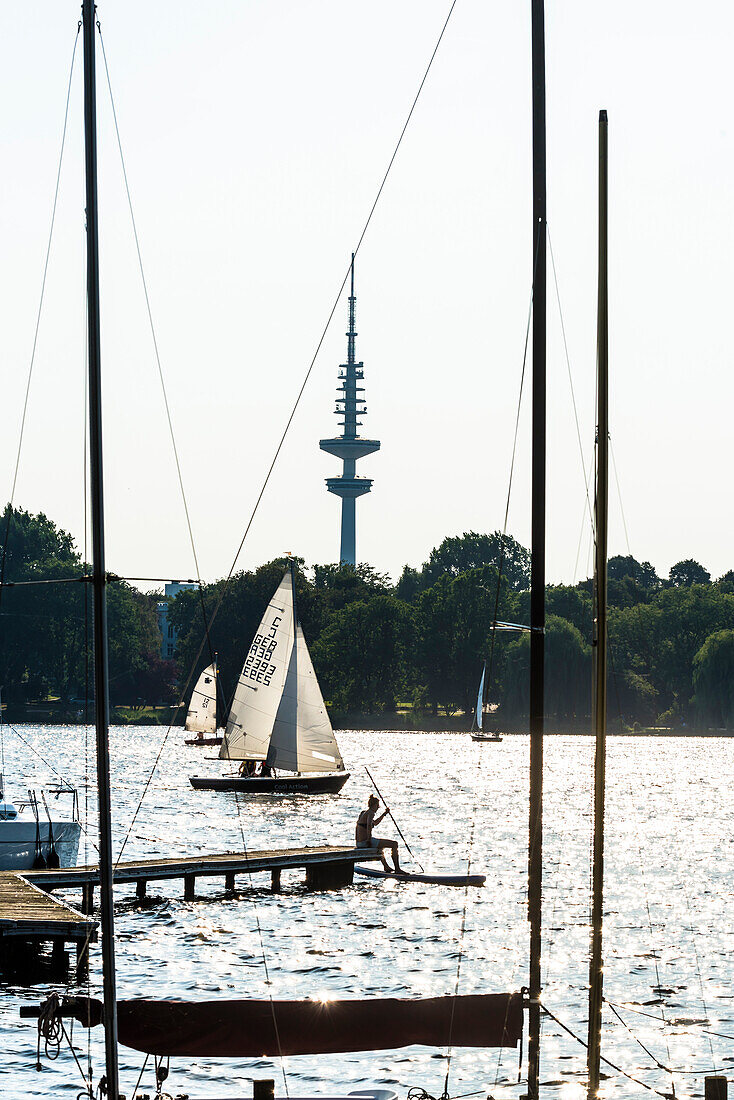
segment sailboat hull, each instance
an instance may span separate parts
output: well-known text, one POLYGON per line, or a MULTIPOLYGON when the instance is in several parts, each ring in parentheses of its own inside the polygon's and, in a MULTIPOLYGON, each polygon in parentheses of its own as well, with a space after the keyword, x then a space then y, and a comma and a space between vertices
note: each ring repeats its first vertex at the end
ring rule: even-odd
POLYGON ((81 826, 78 821, 53 821, 51 830, 47 822, 41 822, 37 828, 35 821, 14 819, 16 820, 0 822, 0 871, 14 870, 19 871, 33 869, 38 847, 43 858, 48 858, 54 847, 62 868, 72 867, 76 865, 80 838, 81 826))
POLYGON ((349 778, 349 773, 340 772, 327 775, 308 775, 271 778, 250 778, 235 776, 214 777, 192 776, 189 781, 195 790, 232 791, 248 795, 292 796, 297 795, 338 794, 349 778))
POLYGON ((493 743, 499 743, 503 740, 502 735, 496 733, 490 734, 475 732, 471 732, 471 739, 476 742, 493 743))
POLYGON ((205 737, 201 738, 185 739, 185 745, 204 746, 217 746, 221 745, 223 741, 223 737, 220 736, 216 737, 205 737))

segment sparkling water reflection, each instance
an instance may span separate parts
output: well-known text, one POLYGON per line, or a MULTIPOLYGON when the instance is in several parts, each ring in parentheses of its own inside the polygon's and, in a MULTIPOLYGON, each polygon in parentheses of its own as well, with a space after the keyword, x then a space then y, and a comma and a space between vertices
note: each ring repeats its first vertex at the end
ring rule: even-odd
MULTIPOLYGON (((526 982, 528 933, 526 919, 528 738, 507 736, 502 744, 474 745, 466 735, 359 731, 339 735, 352 776, 340 797, 238 801, 234 795, 192 791, 187 775, 221 770, 210 749, 184 748, 180 729, 171 733, 138 815, 140 795, 167 731, 154 727, 126 727, 112 730, 116 852, 129 831, 124 858, 240 849, 351 841, 355 818, 371 787, 362 766, 368 763, 420 861, 439 872, 471 868, 488 874, 486 888, 468 892, 460 976, 461 992, 514 990, 526 982)), ((702 1096, 705 1073, 733 1071, 734 1014, 731 973, 734 938, 731 909, 734 875, 734 741, 725 738, 611 738, 608 763, 605 993, 624 1023, 605 1006, 603 1054, 651 1088, 669 1093, 672 1077, 654 1065, 640 1043, 663 1065, 672 1067, 677 1096, 702 1096)), ((340 996, 446 994, 455 988, 465 896, 463 890, 367 880, 341 892, 310 894, 303 891, 303 872, 284 872, 282 894, 273 896, 261 875, 231 898, 218 880, 199 880, 197 901, 184 903, 181 883, 152 884, 145 903, 136 902, 131 886, 116 894, 118 988, 120 997, 340 996), (272 984, 266 987, 261 940, 272 984)), ((585 737, 551 737, 546 740, 543 997, 550 1010, 575 1034, 585 1038, 589 923, 592 741, 585 737)), ((252 1077, 273 1077, 282 1096, 285 1073, 291 1095, 330 1095, 375 1083, 404 1090, 417 1084, 437 1096, 444 1090, 446 1051, 409 1050, 271 1061, 175 1061, 167 1088, 196 1097, 250 1096, 252 1077)), ((50 986, 4 986, 0 1014, 0 1094, 5 1098, 75 1096, 80 1076, 68 1052, 36 1073, 34 1029, 17 1017, 20 1003, 35 1003, 50 986)), ((52 779, 52 766, 83 788, 85 774, 93 775, 93 734, 77 727, 19 727, 38 757, 5 730, 6 771, 16 791, 52 779)), ((520 1097, 516 1052, 456 1050, 451 1060, 450 1093, 520 1097)), ((583 1096, 585 1050, 555 1022, 544 1020, 542 1051, 543 1095, 564 1100, 583 1096)), ((612 1098, 645 1095, 645 1090, 609 1068, 603 1094, 612 1098)), ((121 1089, 131 1095, 143 1058, 121 1048, 121 1089)), ((80 858, 94 859, 94 792, 89 791, 88 840, 83 837, 80 858)), ((92 1054, 97 1076, 104 1070, 100 1035, 93 1033, 92 1054)), ((99 995, 99 951, 92 949, 91 990, 99 995)), ((87 1035, 76 1029, 75 1042, 86 1059, 87 1035)))

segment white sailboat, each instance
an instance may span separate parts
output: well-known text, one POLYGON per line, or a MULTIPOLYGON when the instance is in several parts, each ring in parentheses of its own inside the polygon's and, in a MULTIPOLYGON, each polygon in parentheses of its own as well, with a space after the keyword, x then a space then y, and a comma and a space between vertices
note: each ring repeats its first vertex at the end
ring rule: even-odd
POLYGON ((483 731, 484 703, 484 696, 486 672, 486 661, 483 668, 479 686, 474 722, 471 735, 473 741, 484 742, 502 742, 502 737, 498 732, 483 731))
POLYGON ((195 734, 195 737, 187 739, 185 743, 189 745, 222 745, 222 737, 216 736, 217 726, 217 681, 218 673, 216 656, 214 661, 202 671, 192 694, 185 723, 186 732, 195 734))
POLYGON ((262 762, 266 774, 257 776, 189 777, 196 790, 236 790, 248 793, 293 794, 338 793, 349 778, 326 709, 296 610, 294 566, 290 563, 262 619, 243 666, 228 718, 219 758, 228 760, 262 762), (286 777, 273 777, 272 768, 294 773, 286 777))

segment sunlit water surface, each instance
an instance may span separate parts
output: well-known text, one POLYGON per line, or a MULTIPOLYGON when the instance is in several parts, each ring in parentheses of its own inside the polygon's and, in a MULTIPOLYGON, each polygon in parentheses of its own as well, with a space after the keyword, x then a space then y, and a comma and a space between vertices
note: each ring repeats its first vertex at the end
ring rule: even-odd
MULTIPOLYGON (((212 749, 185 748, 181 732, 151 726, 112 730, 113 807, 117 850, 129 832, 124 858, 183 855, 253 848, 351 842, 355 818, 371 789, 363 767, 368 764, 418 859, 435 871, 477 870, 487 874, 487 887, 473 890, 366 880, 338 892, 305 893, 302 871, 284 872, 282 894, 271 895, 267 876, 237 880, 242 892, 227 897, 221 880, 198 880, 196 902, 184 902, 182 882, 152 883, 145 904, 136 903, 133 886, 116 891, 118 996, 172 998, 417 996, 453 993, 458 975, 461 993, 513 991, 527 982, 528 926, 526 922, 528 739, 509 736, 500 744, 474 745, 467 735, 359 731, 338 736, 352 776, 340 797, 235 800, 235 795, 192 791, 189 774, 221 771, 212 749), (138 813, 143 788, 161 755, 138 813), (465 903, 467 927, 459 944, 465 903), (263 951, 272 985, 266 986, 263 951)), ((609 742, 606 828, 605 993, 625 1024, 605 1005, 603 1053, 616 1065, 659 1092, 702 1097, 704 1076, 716 1071, 734 1076, 734 1009, 731 979, 734 943, 734 739, 615 737, 609 742), (674 1075, 658 1068, 640 1044, 674 1075)), ((543 1001, 576 1036, 585 1037, 589 930, 592 745, 590 737, 546 738, 543 1001)), ((447 1052, 414 1047, 395 1051, 268 1061, 174 1060, 167 1089, 193 1097, 249 1097, 252 1077, 275 1077, 277 1094, 304 1095, 334 1095, 371 1084, 394 1087, 402 1096, 411 1085, 442 1094, 447 1052)), ((3 1098, 76 1096, 81 1077, 68 1051, 35 1071, 35 1027, 19 1019, 18 1010, 59 985, 27 987, 0 985, 0 1093, 3 1098)), ((79 786, 84 815, 86 774, 93 778, 93 735, 82 728, 23 727, 18 730, 38 755, 5 729, 5 770, 16 793, 53 778, 53 767, 79 786)), ((525 1091, 515 1051, 454 1050, 450 1068, 449 1093, 518 1098, 525 1091)), ((541 1064, 542 1095, 567 1100, 584 1096, 585 1050, 557 1022, 544 1019, 541 1064)), ((604 1095, 612 1097, 652 1095, 607 1066, 604 1095)), ((121 1047, 121 1088, 130 1098, 143 1057, 121 1047)), ((95 795, 89 790, 87 859, 94 860, 95 795)), ((105 1069, 99 1028, 91 1041, 96 1080, 105 1069)), ((91 961, 91 993, 101 996, 99 947, 91 961)), ((74 1040, 86 1062, 87 1035, 76 1028, 74 1040)), ((149 1073, 141 1087, 154 1093, 149 1073)), ((395 835, 385 821, 379 833, 395 835)))

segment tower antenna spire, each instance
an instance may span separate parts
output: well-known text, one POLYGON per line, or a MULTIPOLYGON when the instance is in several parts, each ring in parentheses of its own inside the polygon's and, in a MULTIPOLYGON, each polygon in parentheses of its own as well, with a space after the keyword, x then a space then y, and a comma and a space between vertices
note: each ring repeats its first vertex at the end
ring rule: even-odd
POLYGON ((358 497, 370 492, 373 480, 356 476, 356 460, 380 449, 380 441, 362 438, 358 433, 362 422, 358 418, 367 412, 363 396, 364 387, 357 384, 363 380, 364 368, 361 362, 356 362, 356 330, 355 326, 356 298, 354 291, 354 252, 351 257, 347 344, 347 362, 340 367, 335 413, 343 418, 339 426, 343 429, 341 436, 320 440, 320 449, 344 461, 342 476, 326 479, 327 490, 342 499, 340 562, 356 566, 356 527, 355 502, 358 497))

